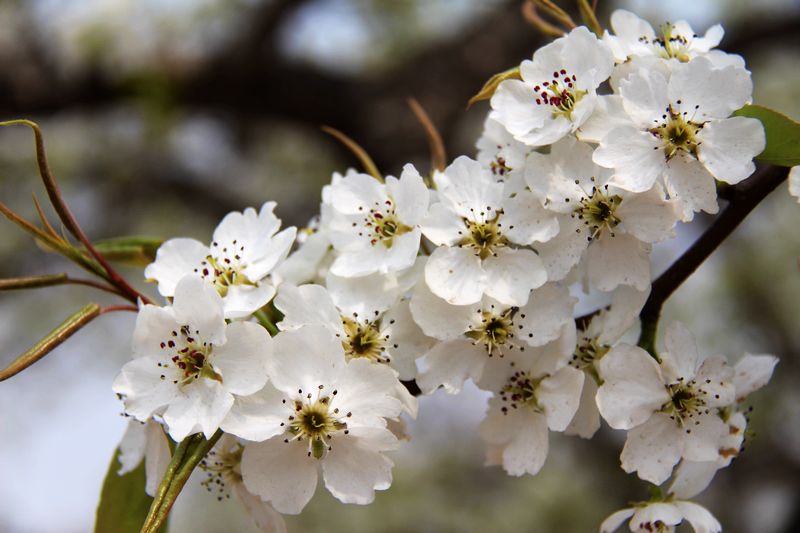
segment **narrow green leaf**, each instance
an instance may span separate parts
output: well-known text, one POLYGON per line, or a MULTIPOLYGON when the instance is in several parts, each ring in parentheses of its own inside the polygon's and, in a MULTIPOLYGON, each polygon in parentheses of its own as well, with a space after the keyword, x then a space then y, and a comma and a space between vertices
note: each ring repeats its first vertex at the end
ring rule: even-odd
POLYGON ((85 306, 80 310, 69 317, 35 345, 18 357, 7 367, 0 371, 0 381, 10 378, 35 363, 41 359, 95 318, 100 315, 101 309, 99 305, 92 303, 85 306))
POLYGON ((758 105, 747 105, 733 114, 737 116, 755 118, 761 121, 764 127, 766 135, 766 148, 757 158, 758 160, 778 166, 789 167, 800 165, 800 123, 774 110, 758 105))
MULTIPOLYGON (((144 522, 153 499, 145 493, 145 488, 146 477, 144 459, 136 469, 121 476, 117 474, 120 467, 119 457, 121 451, 117 448, 111 461, 104 481, 96 514, 95 533, 138 533, 144 522)), ((166 533, 166 526, 160 532, 166 533)))
POLYGON ((0 291, 36 288, 52 286, 67 283, 68 278, 66 273, 24 277, 0 279, 0 291))
POLYGON ((520 68, 517 66, 493 75, 484 85, 480 91, 471 98, 468 103, 468 107, 479 101, 490 99, 501 82, 508 79, 521 79, 520 68))
POLYGON ((164 240, 150 237, 133 236, 108 239, 99 241, 94 244, 95 249, 103 255, 107 260, 130 264, 144 266, 154 261, 157 249, 161 246, 164 240))

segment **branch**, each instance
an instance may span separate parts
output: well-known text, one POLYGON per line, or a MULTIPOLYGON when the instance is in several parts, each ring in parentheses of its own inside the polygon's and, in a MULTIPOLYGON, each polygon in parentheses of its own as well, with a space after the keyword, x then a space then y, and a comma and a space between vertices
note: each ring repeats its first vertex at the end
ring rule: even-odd
POLYGON ((729 203, 703 234, 684 254, 653 282, 650 295, 641 312, 642 330, 638 344, 655 356, 655 340, 658 322, 664 302, 674 293, 738 226, 761 201, 788 177, 788 168, 768 165, 752 177, 730 188, 726 195, 729 199, 729 203))

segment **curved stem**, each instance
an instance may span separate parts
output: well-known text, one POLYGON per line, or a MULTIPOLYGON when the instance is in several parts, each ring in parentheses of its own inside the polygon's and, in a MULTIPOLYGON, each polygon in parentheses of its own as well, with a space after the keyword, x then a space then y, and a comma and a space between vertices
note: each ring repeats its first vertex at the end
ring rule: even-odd
POLYGON ((639 340, 639 346, 647 350, 656 358, 655 345, 658 323, 663 305, 668 298, 674 293, 738 226, 761 201, 788 177, 789 168, 767 165, 752 177, 730 188, 725 195, 729 198, 729 203, 708 228, 689 248, 684 254, 653 282, 650 295, 641 312, 642 331, 639 340))

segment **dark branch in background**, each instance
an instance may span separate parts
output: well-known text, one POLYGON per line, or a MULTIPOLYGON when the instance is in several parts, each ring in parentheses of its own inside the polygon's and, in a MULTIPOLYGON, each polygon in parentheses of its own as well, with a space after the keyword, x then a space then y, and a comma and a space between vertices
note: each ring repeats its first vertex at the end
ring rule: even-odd
POLYGON ((657 326, 664 303, 696 270, 739 225, 758 204, 788 177, 788 168, 767 165, 753 176, 734 186, 727 188, 725 195, 728 200, 728 204, 699 238, 683 255, 652 283, 650 295, 640 314, 642 327, 639 345, 655 356, 655 342, 657 326))

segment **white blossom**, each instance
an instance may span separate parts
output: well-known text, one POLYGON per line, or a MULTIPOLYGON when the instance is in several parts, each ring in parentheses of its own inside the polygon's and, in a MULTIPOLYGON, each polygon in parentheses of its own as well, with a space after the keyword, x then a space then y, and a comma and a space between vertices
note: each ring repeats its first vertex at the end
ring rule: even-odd
POLYGON ((630 285, 641 291, 646 290, 650 283, 650 244, 673 236, 678 217, 672 202, 666 200, 659 186, 642 193, 632 193, 609 183, 611 172, 596 165, 592 160, 592 147, 569 136, 552 145, 549 154, 531 153, 526 164, 525 179, 531 189, 540 193, 545 199, 545 208, 558 214, 559 232, 554 238, 536 247, 545 266, 550 280, 562 280, 582 259, 590 284, 603 291, 610 291, 621 285, 630 285))
POLYGON ((419 250, 421 234, 418 226, 427 212, 429 200, 428 190, 422 178, 413 165, 408 164, 404 168, 400 178, 388 176, 383 184, 370 175, 357 173, 346 176, 330 187, 332 214, 330 228, 330 239, 338 254, 331 267, 332 274, 347 277, 356 277, 377 272, 383 273, 396 272, 409 268, 414 264, 419 250))
POLYGON ((425 279, 432 292, 455 306, 478 303, 484 294, 508 305, 525 305, 530 290, 545 284, 546 272, 536 252, 524 247, 536 241, 547 241, 559 230, 555 217, 546 211, 531 193, 521 193, 511 198, 504 194, 504 185, 495 179, 489 170, 476 161, 462 155, 442 172, 435 175, 439 201, 431 206, 428 214, 422 224, 422 232, 438 247, 431 255, 425 267, 425 279))
POLYGON ((490 100, 492 110, 490 117, 500 123, 519 141, 532 146, 541 146, 553 143, 580 127, 594 109, 597 87, 608 78, 613 68, 614 60, 611 50, 582 25, 568 34, 537 50, 531 60, 523 61, 520 67, 521 80, 503 80, 490 100))
POLYGON ((113 391, 122 396, 126 413, 143 422, 147 421, 155 414, 161 415, 173 440, 180 441, 190 434, 201 432, 208 438, 219 428, 233 407, 235 397, 253 394, 264 386, 267 380, 266 364, 272 349, 271 339, 265 329, 258 324, 247 322, 226 323, 223 317, 223 302, 216 290, 199 278, 187 275, 176 285, 173 306, 144 305, 137 316, 133 342, 133 360, 125 364, 113 384, 113 391))
POLYGON ((488 444, 486 465, 500 464, 509 475, 537 474, 544 463, 548 453, 549 431, 564 432, 578 409, 584 378, 584 373, 566 364, 574 348, 574 326, 570 325, 563 328, 561 337, 544 346, 514 353, 487 369, 479 383, 482 388, 492 390, 495 394, 490 400, 487 414, 480 426, 481 437, 488 444))
POLYGON ((252 399, 253 406, 238 424, 259 428, 263 441, 246 445, 241 468, 245 487, 282 513, 298 514, 314 494, 320 467, 326 487, 336 498, 345 503, 368 504, 374 499, 374 491, 390 487, 392 462, 382 453, 397 448, 397 438, 387 427, 387 419, 397 418, 404 407, 392 393, 397 379, 393 371, 385 366, 373 364, 361 357, 346 362, 341 342, 325 326, 309 325, 290 331, 280 332, 274 339, 275 353, 268 363, 270 383, 252 399))
POLYGON ((503 359, 508 353, 523 352, 533 346, 539 346, 558 338, 565 324, 571 324, 573 331, 572 311, 576 301, 566 289, 555 284, 548 284, 533 291, 526 305, 519 307, 507 305, 486 296, 479 303, 455 307, 433 294, 425 284, 420 283, 415 287, 410 306, 414 319, 426 334, 441 341, 432 347, 423 358, 425 369, 418 375, 417 382, 423 392, 429 394, 441 385, 449 393, 458 393, 467 379, 480 380, 487 365, 504 365, 503 359))
POLYGON ((722 532, 722 526, 712 514, 705 508, 695 503, 680 499, 669 498, 660 500, 636 503, 633 507, 615 512, 604 520, 600 527, 600 533, 611 533, 619 528, 624 522, 629 521, 629 528, 632 533, 673 533, 676 526, 685 520, 689 522, 695 533, 718 533, 722 532))
POLYGON ((145 463, 145 493, 153 497, 171 460, 171 452, 162 425, 152 419, 146 422, 131 420, 119 445, 119 457, 120 467, 117 472, 118 475, 123 475, 132 471, 140 465, 143 459, 145 463))
POLYGON ((232 212, 226 215, 214 231, 211 245, 207 246, 196 240, 187 238, 169 239, 157 251, 156 260, 145 268, 145 277, 157 281, 159 293, 166 297, 174 296, 178 282, 186 275, 192 275, 205 280, 223 297, 226 319, 245 318, 270 301, 275 293, 275 289, 267 277, 276 266, 286 257, 295 239, 296 229, 291 227, 279 232, 280 221, 273 213, 275 202, 266 202, 258 213, 251 207, 242 212, 232 212))
POLYGON ((656 69, 641 69, 619 82, 622 105, 630 120, 630 124, 615 127, 604 136, 592 157, 597 164, 614 170, 613 184, 633 192, 643 192, 651 189, 658 180, 663 180, 666 190, 679 204, 683 220, 691 220, 693 213, 702 210, 713 214, 718 211, 715 179, 732 185, 748 177, 754 170, 753 158, 764 150, 765 142, 764 129, 758 120, 746 117, 727 118, 751 99, 752 85, 749 73, 744 69, 732 66, 716 69, 707 58, 699 57, 690 62, 676 65, 669 76, 656 69))
POLYGON ((788 185, 789 193, 796 198, 800 204, 800 166, 795 166, 790 169, 788 180, 788 185))
POLYGON ((531 152, 532 148, 517 140, 497 121, 487 116, 484 125, 483 132, 476 145, 478 149, 477 161, 489 169, 497 179, 505 184, 506 193, 511 194, 520 192, 525 188, 524 173, 526 156, 531 152))
POLYGON ((717 409, 728 405, 734 401, 733 371, 722 356, 713 356, 701 361, 692 335, 680 323, 673 323, 668 327, 665 339, 666 350, 660 354, 661 364, 657 363, 649 354, 640 348, 623 343, 616 346, 595 365, 603 382, 598 390, 596 398, 599 411, 612 428, 629 430, 621 457, 622 467, 627 472, 637 472, 639 477, 658 485, 668 478, 674 466, 682 457, 694 461, 714 461, 720 456, 718 444, 728 430, 717 409))

